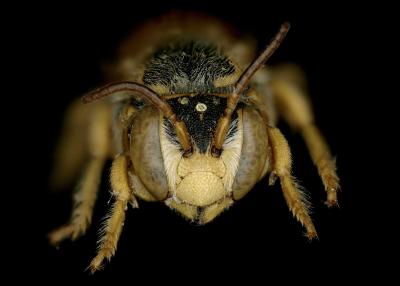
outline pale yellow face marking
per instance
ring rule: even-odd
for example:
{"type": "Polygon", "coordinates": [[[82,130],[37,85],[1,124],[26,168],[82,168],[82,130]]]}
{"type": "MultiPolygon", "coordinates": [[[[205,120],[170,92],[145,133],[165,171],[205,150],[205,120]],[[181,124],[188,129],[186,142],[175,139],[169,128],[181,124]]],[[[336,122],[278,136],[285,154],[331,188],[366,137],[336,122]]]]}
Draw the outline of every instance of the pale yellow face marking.
{"type": "Polygon", "coordinates": [[[176,194],[177,200],[187,203],[191,205],[200,206],[206,206],[212,204],[221,199],[227,195],[227,193],[224,187],[222,180],[212,172],[192,172],[185,176],[177,187],[176,194]]]}
{"type": "Polygon", "coordinates": [[[196,152],[191,157],[187,158],[182,158],[179,164],[178,169],[178,173],[179,177],[183,178],[190,173],[197,172],[210,172],[222,178],[225,174],[226,168],[222,160],[218,158],[213,157],[210,155],[202,155],[196,152]]]}
{"type": "Polygon", "coordinates": [[[196,152],[191,157],[182,159],[178,166],[178,175],[180,179],[177,181],[176,196],[178,199],[189,204],[199,206],[207,206],[223,198],[227,193],[222,180],[226,172],[226,168],[222,160],[215,158],[210,155],[203,155],[196,152]]]}

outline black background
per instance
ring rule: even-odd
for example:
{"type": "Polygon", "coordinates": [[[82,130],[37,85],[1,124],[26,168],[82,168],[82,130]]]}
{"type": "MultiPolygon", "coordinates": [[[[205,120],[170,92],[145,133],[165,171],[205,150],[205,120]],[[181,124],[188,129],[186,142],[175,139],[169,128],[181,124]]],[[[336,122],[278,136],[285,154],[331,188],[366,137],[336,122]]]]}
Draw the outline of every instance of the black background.
{"type": "MultiPolygon", "coordinates": [[[[15,59],[27,63],[13,72],[26,82],[33,80],[32,88],[19,99],[23,103],[19,111],[29,117],[14,122],[20,127],[16,130],[28,139],[19,149],[27,163],[15,162],[12,167],[25,169],[23,175],[12,179],[23,185],[21,211],[14,214],[18,245],[13,251],[14,270],[22,268],[38,281],[59,281],[54,279],[97,282],[120,278],[132,284],[144,277],[149,283],[163,277],[171,282],[212,281],[211,273],[220,278],[231,277],[261,278],[263,282],[269,282],[280,273],[281,283],[294,278],[305,283],[318,275],[329,281],[339,279],[345,273],[354,278],[367,278],[375,273],[357,269],[367,264],[372,254],[379,251],[380,246],[367,243],[375,233],[373,211],[364,212],[365,199],[374,187],[365,181],[374,175],[372,169],[366,171],[368,159],[365,155],[369,150],[364,117],[373,102],[373,93],[360,92],[360,85],[369,81],[363,74],[370,64],[365,61],[364,53],[368,46],[367,37],[372,40],[379,37],[379,29],[371,24],[370,9],[363,6],[349,7],[343,4],[295,5],[249,1],[238,4],[212,1],[187,3],[155,1],[146,3],[116,3],[85,5],[35,5],[30,13],[28,6],[20,18],[25,23],[12,36],[18,44],[15,59]],[[141,202],[138,210],[129,209],[116,255],[104,269],[93,276],[84,271],[95,253],[98,228],[109,206],[108,170],[104,171],[103,181],[92,224],[86,236],[73,243],[67,241],[57,249],[49,247],[45,233],[67,221],[71,205],[69,190],[57,194],[48,189],[48,177],[51,169],[52,154],[62,121],[63,111],[70,101],[102,82],[100,64],[111,59],[118,44],[131,29],[145,19],[175,8],[203,11],[231,22],[244,32],[259,39],[260,47],[264,46],[283,21],[291,21],[292,28],[283,44],[269,63],[292,62],[299,64],[306,72],[317,122],[337,158],[338,172],[341,179],[342,190],[339,195],[340,209],[329,210],[323,203],[325,196],[323,187],[300,136],[295,134],[284,124],[279,125],[290,143],[294,159],[294,173],[309,193],[313,207],[313,218],[320,238],[310,243],[303,235],[303,229],[290,214],[278,185],[269,188],[265,178],[244,198],[210,224],[203,226],[192,225],[162,204],[141,202]]],[[[381,16],[376,9],[372,15],[381,16]]]]}

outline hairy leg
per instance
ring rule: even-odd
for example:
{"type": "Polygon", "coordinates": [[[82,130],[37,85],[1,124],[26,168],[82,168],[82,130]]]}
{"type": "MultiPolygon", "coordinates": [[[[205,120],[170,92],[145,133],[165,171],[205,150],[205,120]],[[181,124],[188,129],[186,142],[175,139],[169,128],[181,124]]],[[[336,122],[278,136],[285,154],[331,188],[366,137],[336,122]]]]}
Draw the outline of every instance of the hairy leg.
{"type": "Polygon", "coordinates": [[[89,266],[90,271],[93,273],[101,268],[104,259],[110,260],[115,253],[118,241],[121,233],[125,218],[125,212],[129,202],[136,207],[138,206],[137,202],[129,185],[128,172],[128,167],[129,159],[123,155],[119,155],[114,160],[112,166],[110,179],[114,197],[115,197],[115,201],[111,210],[105,222],[102,232],[102,236],[99,241],[99,245],[97,254],[91,262],[89,266]]]}
{"type": "Polygon", "coordinates": [[[327,193],[327,200],[326,204],[330,207],[337,205],[337,191],[339,188],[339,179],[336,172],[336,167],[335,160],[333,159],[328,146],[324,138],[315,124],[311,107],[305,92],[304,79],[299,69],[293,66],[284,66],[272,73],[271,85],[280,114],[281,114],[291,127],[300,132],[306,144],[312,159],[317,168],[327,193]]]}
{"type": "Polygon", "coordinates": [[[85,171],[73,197],[74,201],[74,205],[70,220],[67,224],[53,231],[49,235],[50,243],[55,245],[67,238],[75,239],[84,234],[91,222],[93,210],[96,199],[102,172],[105,162],[109,156],[110,144],[110,130],[109,125],[110,115],[108,107],[104,105],[97,105],[92,113],[89,124],[88,141],[90,156],[85,171]]]}
{"type": "Polygon", "coordinates": [[[285,138],[279,130],[279,129],[272,127],[268,127],[268,135],[272,153],[272,176],[276,176],[279,178],[284,197],[290,210],[297,219],[307,230],[307,237],[311,239],[317,236],[316,230],[308,213],[308,205],[306,200],[291,174],[291,168],[292,162],[290,149],[285,138]]]}

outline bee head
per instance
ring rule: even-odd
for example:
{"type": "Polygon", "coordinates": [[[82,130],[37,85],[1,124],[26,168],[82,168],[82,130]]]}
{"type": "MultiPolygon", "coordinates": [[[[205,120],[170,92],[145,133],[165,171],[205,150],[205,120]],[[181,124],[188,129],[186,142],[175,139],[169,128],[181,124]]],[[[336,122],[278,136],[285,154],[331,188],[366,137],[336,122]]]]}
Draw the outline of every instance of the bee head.
{"type": "MultiPolygon", "coordinates": [[[[285,23],[268,46],[247,68],[238,78],[235,84],[219,94],[209,91],[210,71],[217,75],[228,75],[233,71],[228,64],[219,70],[220,62],[216,67],[213,60],[208,60],[202,56],[186,58],[185,54],[178,54],[171,59],[169,55],[175,55],[175,51],[169,51],[168,56],[162,55],[154,56],[155,69],[149,69],[143,80],[146,85],[132,82],[124,82],[114,83],[93,91],[83,97],[83,102],[90,102],[121,91],[139,94],[161,111],[159,115],[159,132],[160,146],[169,194],[168,204],[190,218],[199,217],[198,210],[204,213],[210,211],[208,215],[201,215],[203,223],[209,221],[219,212],[218,208],[225,208],[233,202],[231,194],[237,173],[243,174],[254,169],[258,172],[264,168],[263,163],[264,159],[256,156],[260,154],[265,154],[265,150],[259,151],[255,149],[247,152],[246,158],[241,156],[243,150],[251,149],[253,145],[260,145],[254,135],[260,130],[265,129],[261,127],[264,123],[261,119],[251,128],[244,128],[243,111],[240,107],[240,99],[245,93],[252,77],[279,46],[289,29],[289,24],[285,23]],[[170,95],[159,95],[154,89],[148,88],[154,83],[162,84],[171,91],[170,95]],[[243,147],[244,137],[244,132],[250,132],[254,130],[253,139],[247,139],[247,146],[243,147]],[[170,63],[179,62],[181,69],[176,69],[176,65],[170,63]],[[189,68],[198,66],[198,70],[189,68]],[[195,92],[185,93],[189,89],[195,92]],[[240,172],[241,165],[245,167],[240,172]]],[[[192,46],[190,51],[196,51],[197,46],[192,46]]],[[[139,165],[147,162],[133,162],[139,165]]],[[[150,173],[150,181],[155,181],[150,173]]],[[[258,178],[258,173],[253,181],[258,178]]],[[[210,59],[216,59],[213,55],[210,59]]]]}

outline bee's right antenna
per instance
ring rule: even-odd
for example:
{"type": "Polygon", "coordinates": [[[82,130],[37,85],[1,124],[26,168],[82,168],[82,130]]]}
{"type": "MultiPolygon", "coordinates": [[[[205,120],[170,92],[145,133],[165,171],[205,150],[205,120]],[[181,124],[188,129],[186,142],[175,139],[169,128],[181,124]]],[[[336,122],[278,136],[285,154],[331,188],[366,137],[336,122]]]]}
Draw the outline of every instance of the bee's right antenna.
{"type": "Polygon", "coordinates": [[[159,95],[147,87],[141,84],[133,82],[122,82],[112,83],[96,89],[88,93],[81,98],[84,103],[89,103],[113,94],[117,92],[126,91],[135,92],[143,96],[159,109],[167,119],[171,122],[175,129],[175,132],[178,138],[178,140],[184,151],[184,156],[189,156],[192,152],[192,146],[190,136],[185,124],[183,121],[179,120],[169,104],[164,100],[158,96],[159,95]]]}

